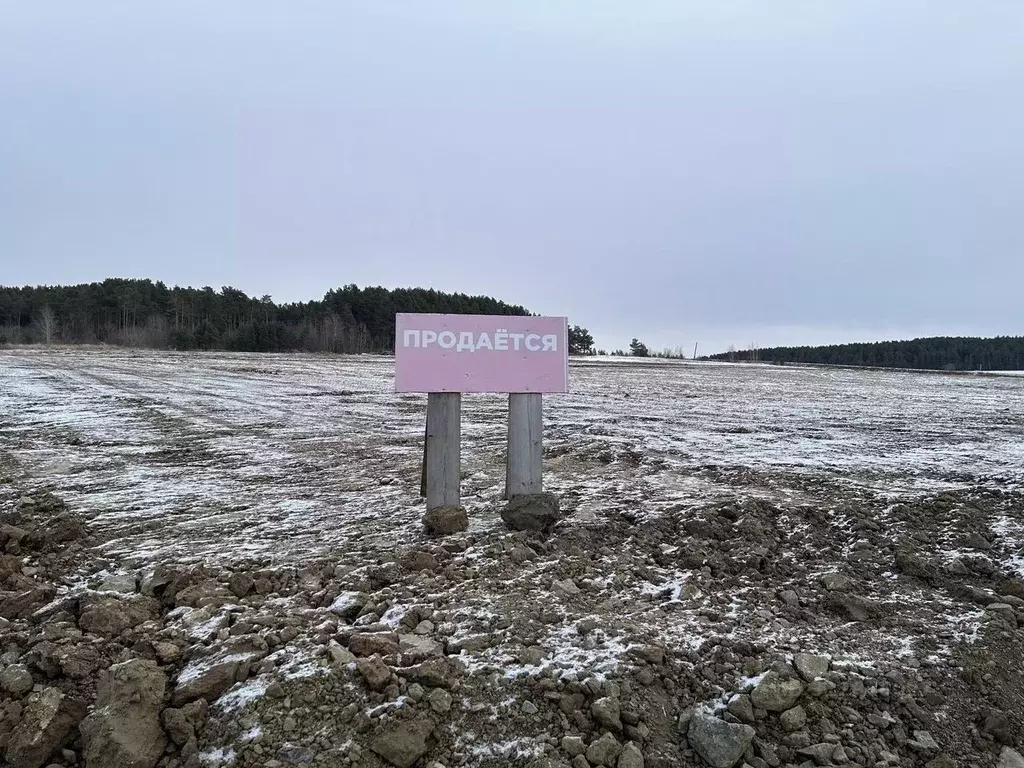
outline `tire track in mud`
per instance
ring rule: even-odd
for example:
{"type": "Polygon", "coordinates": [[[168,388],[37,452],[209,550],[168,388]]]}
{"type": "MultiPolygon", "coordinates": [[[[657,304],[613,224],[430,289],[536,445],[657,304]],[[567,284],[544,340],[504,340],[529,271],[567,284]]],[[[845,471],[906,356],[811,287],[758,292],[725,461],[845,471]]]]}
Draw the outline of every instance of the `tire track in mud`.
{"type": "MultiPolygon", "coordinates": [[[[190,406],[154,395],[152,390],[139,386],[137,382],[152,382],[158,386],[157,391],[167,391],[169,383],[177,386],[177,392],[184,396],[202,397],[233,402],[241,406],[249,404],[242,398],[206,389],[182,386],[190,381],[179,377],[171,379],[141,373],[135,370],[114,366],[104,366],[102,374],[95,368],[82,368],[72,372],[59,367],[56,363],[46,362],[39,366],[60,372],[68,376],[93,382],[103,388],[128,396],[133,404],[150,413],[155,407],[177,410],[185,417],[178,419],[184,428],[207,422],[229,431],[237,431],[239,424],[212,415],[198,406],[190,406]]],[[[293,416],[298,414],[281,407],[281,412],[293,416]]]]}

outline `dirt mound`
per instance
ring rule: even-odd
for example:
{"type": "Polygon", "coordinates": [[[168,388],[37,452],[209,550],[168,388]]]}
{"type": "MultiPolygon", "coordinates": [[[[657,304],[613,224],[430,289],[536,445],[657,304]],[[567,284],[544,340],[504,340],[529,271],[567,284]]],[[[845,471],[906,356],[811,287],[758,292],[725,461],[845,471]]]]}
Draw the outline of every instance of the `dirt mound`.
{"type": "Polygon", "coordinates": [[[1024,732],[1024,583],[1007,564],[1018,554],[1008,528],[1023,499],[1017,495],[964,492],[898,502],[865,494],[837,499],[832,488],[802,486],[799,500],[751,497],[683,507],[655,515],[628,508],[588,526],[562,521],[549,532],[496,529],[421,539],[384,557],[349,552],[296,564],[257,560],[228,566],[166,562],[136,570],[99,555],[79,518],[55,498],[38,493],[7,513],[18,522],[3,524],[0,596],[0,754],[12,767],[129,765],[145,767],[344,765],[379,767],[494,766],[652,768],[704,763],[717,768],[846,765],[951,767],[1012,765],[1024,732]]]}

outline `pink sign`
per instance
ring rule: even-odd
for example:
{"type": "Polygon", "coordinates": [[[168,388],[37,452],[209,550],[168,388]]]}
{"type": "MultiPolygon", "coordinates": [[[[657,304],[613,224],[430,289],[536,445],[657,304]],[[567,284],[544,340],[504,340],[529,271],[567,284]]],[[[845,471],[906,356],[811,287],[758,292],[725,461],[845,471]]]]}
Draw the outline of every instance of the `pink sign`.
{"type": "Polygon", "coordinates": [[[398,313],[396,320],[396,371],[395,388],[397,392],[536,393],[566,392],[568,388],[568,319],[561,317],[398,313]]]}

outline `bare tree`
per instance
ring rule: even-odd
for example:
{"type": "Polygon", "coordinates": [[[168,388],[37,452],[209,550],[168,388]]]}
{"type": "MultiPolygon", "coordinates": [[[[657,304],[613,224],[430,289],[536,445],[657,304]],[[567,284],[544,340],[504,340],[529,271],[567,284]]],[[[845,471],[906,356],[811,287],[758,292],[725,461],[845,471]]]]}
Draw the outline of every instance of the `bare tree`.
{"type": "Polygon", "coordinates": [[[44,305],[41,309],[37,321],[37,326],[44,339],[45,344],[51,344],[58,331],[58,325],[56,315],[52,308],[48,305],[44,305]]]}

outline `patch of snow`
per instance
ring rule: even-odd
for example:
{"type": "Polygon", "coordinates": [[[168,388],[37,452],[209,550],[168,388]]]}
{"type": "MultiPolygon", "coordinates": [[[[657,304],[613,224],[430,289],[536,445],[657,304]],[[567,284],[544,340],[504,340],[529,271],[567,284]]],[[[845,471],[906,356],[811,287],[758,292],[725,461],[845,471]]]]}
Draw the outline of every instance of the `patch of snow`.
{"type": "Polygon", "coordinates": [[[380,623],[384,624],[396,630],[400,626],[402,621],[409,609],[404,606],[397,604],[388,609],[381,618],[380,623]]]}
{"type": "Polygon", "coordinates": [[[901,638],[898,642],[896,649],[896,655],[899,657],[913,657],[915,654],[913,648],[913,642],[912,638],[901,638]]]}
{"type": "Polygon", "coordinates": [[[861,668],[874,668],[876,662],[872,659],[863,658],[852,654],[847,654],[842,658],[834,658],[832,661],[832,667],[836,669],[857,670],[861,668]]]}
{"type": "Polygon", "coordinates": [[[668,597],[663,604],[679,602],[686,583],[690,576],[690,573],[679,573],[675,578],[659,584],[653,584],[649,582],[645,582],[640,585],[640,595],[645,596],[658,596],[668,593],[668,597]]]}
{"type": "Polygon", "coordinates": [[[215,706],[226,711],[233,711],[245,708],[263,697],[270,685],[271,680],[255,678],[244,683],[237,683],[214,702],[215,706]]]}
{"type": "Polygon", "coordinates": [[[953,637],[956,642],[962,642],[968,644],[974,644],[980,637],[980,633],[985,613],[984,609],[977,609],[956,615],[946,614],[944,616],[953,632],[953,637]]]}
{"type": "Polygon", "coordinates": [[[329,674],[330,669],[323,664],[322,660],[315,658],[311,652],[306,652],[281,669],[282,676],[287,680],[302,679],[313,677],[318,675],[329,674]]]}
{"type": "Polygon", "coordinates": [[[465,653],[458,657],[469,675],[497,672],[507,679],[537,676],[550,669],[561,680],[575,680],[590,677],[600,680],[617,671],[620,659],[626,653],[628,646],[619,639],[607,636],[599,630],[591,633],[589,642],[583,638],[573,624],[556,629],[538,644],[547,651],[538,665],[517,663],[502,647],[490,648],[477,655],[466,657],[465,653]],[[587,648],[584,644],[596,640],[597,644],[592,648],[587,648]]]}
{"type": "Polygon", "coordinates": [[[1017,555],[1010,557],[1007,563],[1010,569],[1014,570],[1020,578],[1024,579],[1024,555],[1017,555]]]}
{"type": "MultiPolygon", "coordinates": [[[[714,715],[728,708],[726,703],[721,698],[717,698],[707,701],[698,703],[694,705],[694,714],[714,715]]],[[[730,697],[729,701],[733,700],[730,697]]]]}
{"type": "Polygon", "coordinates": [[[536,740],[528,737],[523,737],[518,739],[486,744],[473,744],[470,748],[471,754],[476,757],[488,757],[510,759],[529,759],[539,756],[543,751],[543,745],[536,740]]]}
{"type": "Polygon", "coordinates": [[[394,709],[403,709],[409,700],[407,696],[399,696],[396,700],[384,702],[384,703],[366,710],[367,717],[374,718],[387,711],[394,709]]]}
{"type": "Polygon", "coordinates": [[[602,591],[615,584],[617,577],[615,573],[611,573],[603,577],[594,578],[590,580],[590,584],[602,591]]]}
{"type": "Polygon", "coordinates": [[[59,594],[56,598],[42,607],[33,612],[33,617],[40,617],[44,616],[52,611],[63,602],[67,595],[65,594],[59,594]]]}
{"type": "Polygon", "coordinates": [[[199,640],[205,640],[222,627],[227,626],[227,618],[222,614],[218,614],[195,626],[189,628],[188,634],[192,639],[199,640]]]}
{"type": "Polygon", "coordinates": [[[221,766],[230,765],[235,762],[236,756],[234,749],[229,747],[228,748],[220,747],[222,748],[212,749],[199,753],[199,759],[204,765],[215,766],[221,766]]]}
{"type": "Polygon", "coordinates": [[[745,692],[751,690],[761,683],[766,676],[767,672],[752,677],[750,676],[745,676],[738,681],[738,691],[745,692]]]}

